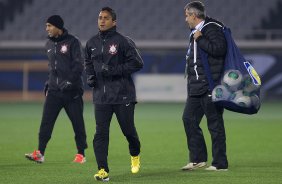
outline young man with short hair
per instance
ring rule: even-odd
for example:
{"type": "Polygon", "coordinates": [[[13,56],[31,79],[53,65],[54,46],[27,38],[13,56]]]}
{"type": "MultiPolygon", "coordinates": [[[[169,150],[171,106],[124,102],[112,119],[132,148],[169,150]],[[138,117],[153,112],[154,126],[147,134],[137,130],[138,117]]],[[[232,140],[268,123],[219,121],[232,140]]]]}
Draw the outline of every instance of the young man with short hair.
{"type": "Polygon", "coordinates": [[[108,155],[109,133],[110,124],[113,114],[115,114],[121,129],[129,144],[129,150],[131,157],[131,169],[132,173],[138,173],[140,166],[140,143],[134,123],[134,112],[136,101],[136,95],[135,86],[131,75],[140,70],[143,66],[143,61],[133,41],[129,38],[122,35],[116,31],[116,14],[112,8],[105,7],[99,12],[98,21],[99,33],[91,38],[86,45],[85,51],[86,55],[85,60],[85,66],[87,78],[87,84],[93,88],[93,101],[95,110],[96,130],[93,142],[96,159],[98,167],[98,173],[94,175],[95,179],[101,181],[109,181],[109,169],[107,159],[108,155]]]}

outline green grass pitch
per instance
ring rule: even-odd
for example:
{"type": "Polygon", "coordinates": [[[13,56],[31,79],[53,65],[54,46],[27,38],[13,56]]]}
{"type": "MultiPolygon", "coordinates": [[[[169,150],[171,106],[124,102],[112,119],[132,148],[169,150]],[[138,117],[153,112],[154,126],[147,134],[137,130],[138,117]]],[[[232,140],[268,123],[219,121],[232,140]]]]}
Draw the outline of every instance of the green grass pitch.
{"type": "MultiPolygon", "coordinates": [[[[212,172],[201,169],[193,171],[184,172],[179,169],[187,163],[188,153],[185,135],[181,117],[185,103],[162,103],[158,104],[148,103],[139,103],[136,107],[136,125],[142,145],[141,152],[141,172],[135,175],[130,173],[130,158],[126,141],[122,134],[115,117],[113,119],[110,132],[109,164],[110,170],[110,183],[124,183],[169,184],[173,183],[214,184],[269,184],[282,183],[282,103],[264,103],[259,113],[251,116],[225,111],[225,125],[227,137],[227,154],[229,161],[229,172],[212,172]]],[[[38,131],[43,107],[41,103],[0,103],[0,184],[31,184],[35,183],[44,184],[83,184],[96,183],[92,175],[97,171],[92,142],[95,126],[92,104],[86,102],[84,115],[87,129],[87,141],[89,147],[86,151],[87,162],[82,165],[71,163],[76,153],[73,130],[65,112],[61,112],[55,126],[52,138],[48,145],[45,155],[45,163],[37,164],[24,159],[24,154],[37,148],[38,131]]],[[[201,123],[207,143],[209,152],[208,164],[211,160],[210,138],[204,117],[201,123]]]]}

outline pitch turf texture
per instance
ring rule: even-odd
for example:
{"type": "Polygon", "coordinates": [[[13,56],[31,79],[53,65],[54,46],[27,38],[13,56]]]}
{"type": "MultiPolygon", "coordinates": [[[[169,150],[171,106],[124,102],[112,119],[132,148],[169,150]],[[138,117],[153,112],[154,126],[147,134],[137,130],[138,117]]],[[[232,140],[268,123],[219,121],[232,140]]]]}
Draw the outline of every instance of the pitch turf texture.
{"type": "MultiPolygon", "coordinates": [[[[109,163],[110,169],[110,183],[145,183],[168,184],[175,183],[210,184],[214,183],[219,184],[255,184],[259,183],[266,184],[282,183],[282,103],[264,103],[258,115],[249,116],[225,111],[225,124],[227,136],[227,153],[230,166],[228,172],[213,172],[202,169],[184,172],[179,169],[187,163],[188,154],[185,135],[181,117],[184,107],[184,103],[146,104],[139,103],[136,107],[136,125],[142,145],[141,164],[141,172],[134,175],[130,173],[130,159],[126,141],[120,130],[115,117],[113,119],[110,132],[109,163]]],[[[55,126],[52,138],[48,145],[45,156],[45,163],[37,164],[25,159],[24,154],[32,151],[37,148],[39,123],[41,119],[42,103],[0,103],[0,184],[31,184],[35,183],[46,184],[84,184],[95,183],[93,176],[97,169],[93,152],[92,142],[95,125],[92,104],[86,103],[84,113],[87,131],[87,140],[89,148],[86,150],[87,162],[82,165],[71,163],[76,152],[72,127],[64,111],[60,115],[55,126]]],[[[209,152],[208,164],[210,164],[211,160],[210,138],[206,125],[206,118],[201,122],[209,152]]]]}

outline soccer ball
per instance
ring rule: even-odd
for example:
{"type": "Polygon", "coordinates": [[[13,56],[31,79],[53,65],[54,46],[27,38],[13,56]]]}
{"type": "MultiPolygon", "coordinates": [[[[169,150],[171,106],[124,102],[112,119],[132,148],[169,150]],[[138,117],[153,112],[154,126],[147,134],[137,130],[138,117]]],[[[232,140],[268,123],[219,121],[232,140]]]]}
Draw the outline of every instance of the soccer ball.
{"type": "Polygon", "coordinates": [[[252,104],[251,99],[250,97],[245,95],[242,90],[240,90],[236,91],[236,92],[232,94],[232,102],[242,107],[251,107],[252,104]]]}
{"type": "Polygon", "coordinates": [[[256,95],[252,95],[251,97],[250,95],[251,101],[252,106],[256,108],[257,110],[260,106],[260,98],[256,95]]]}
{"type": "Polygon", "coordinates": [[[231,94],[227,88],[223,85],[218,85],[213,89],[212,94],[212,100],[215,101],[228,100],[230,95],[231,95],[231,94]]]}
{"type": "Polygon", "coordinates": [[[228,70],[224,75],[223,80],[224,81],[222,81],[224,85],[228,87],[230,90],[234,92],[238,90],[239,86],[241,85],[242,79],[242,75],[240,71],[238,70],[228,70]]]}
{"type": "Polygon", "coordinates": [[[243,80],[243,91],[250,94],[253,92],[257,91],[259,89],[260,85],[256,85],[254,84],[252,79],[249,74],[245,74],[247,75],[244,75],[243,80]]]}

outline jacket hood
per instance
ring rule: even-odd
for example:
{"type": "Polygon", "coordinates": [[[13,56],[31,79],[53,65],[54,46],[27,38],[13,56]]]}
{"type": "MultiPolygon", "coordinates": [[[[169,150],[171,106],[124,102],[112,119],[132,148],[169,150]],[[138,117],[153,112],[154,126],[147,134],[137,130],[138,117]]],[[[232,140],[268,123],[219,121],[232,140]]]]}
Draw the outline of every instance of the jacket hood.
{"type": "Polygon", "coordinates": [[[223,26],[225,25],[221,22],[213,18],[206,16],[204,24],[208,23],[209,22],[215,22],[223,26]]]}

